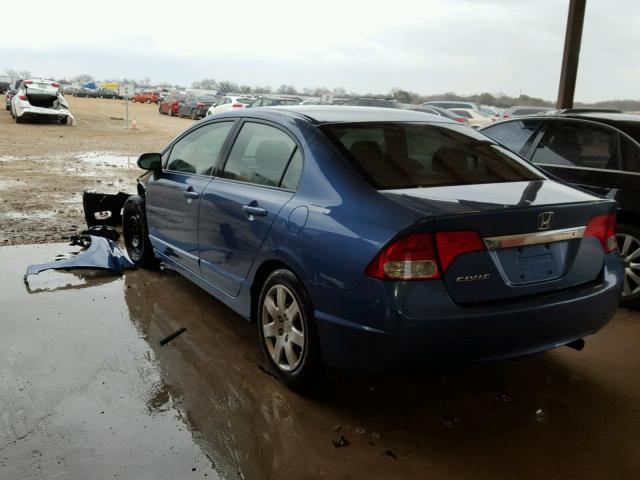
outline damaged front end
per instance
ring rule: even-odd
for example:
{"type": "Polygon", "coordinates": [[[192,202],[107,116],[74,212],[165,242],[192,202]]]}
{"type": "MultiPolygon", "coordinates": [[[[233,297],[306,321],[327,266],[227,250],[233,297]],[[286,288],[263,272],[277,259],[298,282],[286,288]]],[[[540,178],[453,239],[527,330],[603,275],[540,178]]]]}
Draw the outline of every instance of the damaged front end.
{"type": "Polygon", "coordinates": [[[121,226],[122,222],[122,211],[126,200],[131,196],[127,193],[119,192],[116,194],[111,194],[83,191],[83,207],[86,222],[89,227],[100,225],[121,226]]]}

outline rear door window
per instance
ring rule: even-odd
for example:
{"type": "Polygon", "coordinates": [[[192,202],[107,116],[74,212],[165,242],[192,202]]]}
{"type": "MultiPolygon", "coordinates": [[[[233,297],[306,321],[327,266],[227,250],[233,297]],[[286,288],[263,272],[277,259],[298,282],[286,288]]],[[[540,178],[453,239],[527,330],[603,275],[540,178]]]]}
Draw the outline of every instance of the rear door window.
{"type": "Polygon", "coordinates": [[[617,134],[614,130],[596,125],[586,124],[575,122],[568,122],[556,121],[551,125],[538,145],[532,158],[533,163],[563,166],[574,166],[586,168],[609,169],[620,169],[617,145],[617,134]]]}
{"type": "Polygon", "coordinates": [[[218,158],[227,137],[233,125],[233,122],[220,122],[203,126],[188,134],[173,145],[167,164],[167,170],[186,174],[211,175],[218,161],[218,158]]]}
{"type": "Polygon", "coordinates": [[[389,123],[385,124],[338,124],[325,126],[324,130],[352,162],[356,168],[376,189],[416,188],[437,186],[536,180],[544,177],[510,152],[488,140],[482,135],[468,132],[468,128],[460,125],[430,125],[410,123],[389,123]]]}
{"type": "Polygon", "coordinates": [[[623,168],[625,171],[636,172],[640,172],[640,147],[634,142],[622,135],[621,136],[622,142],[621,140],[623,163],[623,168]]]}
{"type": "MultiPolygon", "coordinates": [[[[273,187],[281,187],[284,173],[297,148],[296,144],[289,135],[278,129],[267,125],[247,121],[243,126],[234,143],[225,166],[222,177],[229,179],[273,187]]],[[[297,179],[288,178],[288,184],[297,183],[297,179]]]]}
{"type": "Polygon", "coordinates": [[[521,153],[524,147],[536,131],[540,124],[540,120],[520,120],[501,123],[488,127],[482,130],[483,133],[502,145],[517,153],[521,153]]]}

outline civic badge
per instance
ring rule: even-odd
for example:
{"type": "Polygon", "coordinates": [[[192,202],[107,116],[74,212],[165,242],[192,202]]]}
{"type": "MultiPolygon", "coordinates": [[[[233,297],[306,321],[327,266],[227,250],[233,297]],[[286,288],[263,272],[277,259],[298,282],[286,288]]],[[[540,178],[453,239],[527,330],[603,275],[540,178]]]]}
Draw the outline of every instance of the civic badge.
{"type": "Polygon", "coordinates": [[[539,230],[548,230],[551,226],[553,218],[554,212],[548,211],[550,212],[543,212],[538,215],[537,228],[539,230]]]}

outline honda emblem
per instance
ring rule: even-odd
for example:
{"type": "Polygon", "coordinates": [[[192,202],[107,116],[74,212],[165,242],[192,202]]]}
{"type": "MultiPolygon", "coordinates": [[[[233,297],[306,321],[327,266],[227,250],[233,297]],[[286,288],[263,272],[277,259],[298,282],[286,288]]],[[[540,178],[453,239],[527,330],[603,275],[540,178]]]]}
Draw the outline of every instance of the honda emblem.
{"type": "Polygon", "coordinates": [[[544,212],[538,215],[538,219],[537,226],[538,230],[548,230],[551,226],[553,218],[554,212],[544,212]]]}

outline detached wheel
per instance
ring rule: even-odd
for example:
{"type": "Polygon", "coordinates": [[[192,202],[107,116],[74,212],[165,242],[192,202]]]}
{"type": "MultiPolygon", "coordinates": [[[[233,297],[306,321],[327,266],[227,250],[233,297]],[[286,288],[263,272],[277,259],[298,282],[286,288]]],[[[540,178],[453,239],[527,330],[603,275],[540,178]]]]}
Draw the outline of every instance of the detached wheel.
{"type": "Polygon", "coordinates": [[[281,269],[273,272],[267,279],[263,285],[258,304],[257,314],[260,344],[267,361],[276,375],[287,387],[297,390],[307,390],[323,382],[325,372],[321,358],[319,341],[313,317],[313,310],[307,293],[302,284],[290,270],[281,269]]]}
{"type": "Polygon", "coordinates": [[[123,236],[127,252],[131,260],[138,266],[150,268],[156,267],[158,262],[153,253],[153,250],[149,239],[144,200],[141,196],[130,196],[124,205],[122,218],[123,226],[123,236]]]}
{"type": "Polygon", "coordinates": [[[624,283],[623,290],[620,302],[620,306],[627,308],[640,308],[640,228],[627,224],[618,224],[616,237],[618,244],[618,248],[622,259],[624,263],[624,283]]]}

